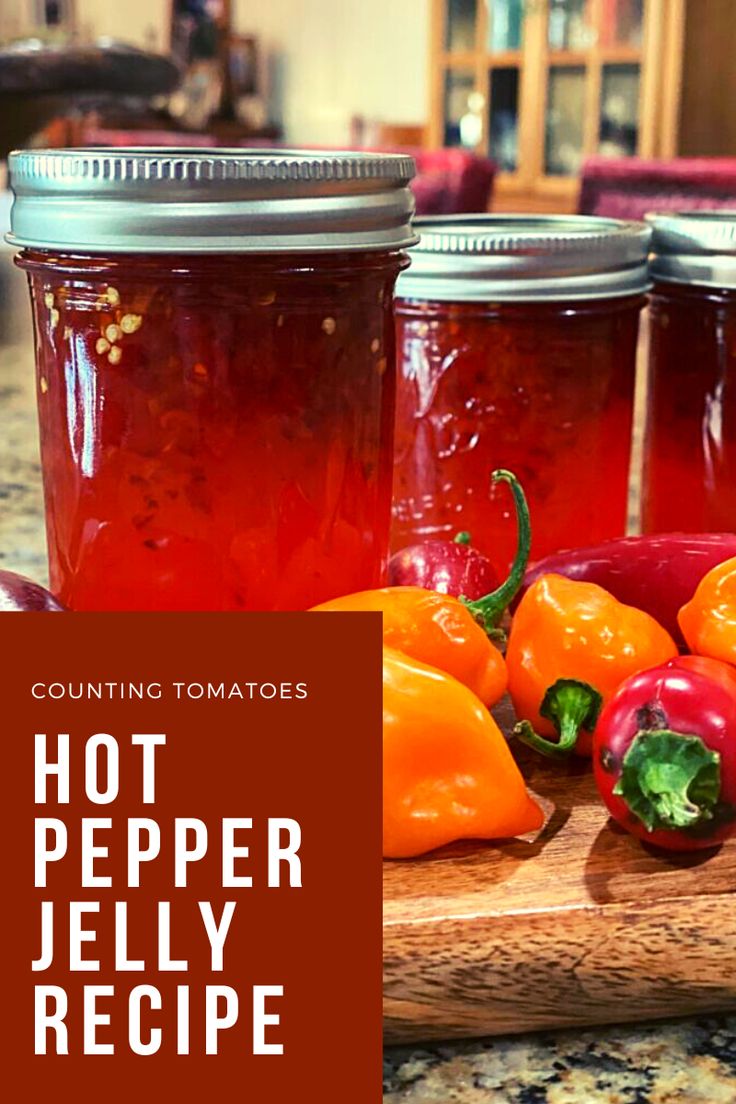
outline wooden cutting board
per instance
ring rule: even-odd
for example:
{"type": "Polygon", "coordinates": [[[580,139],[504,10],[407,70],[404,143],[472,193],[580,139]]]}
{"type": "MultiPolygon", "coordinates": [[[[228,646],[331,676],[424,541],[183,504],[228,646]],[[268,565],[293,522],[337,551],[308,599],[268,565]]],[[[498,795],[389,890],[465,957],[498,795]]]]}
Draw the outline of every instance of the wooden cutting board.
{"type": "MultiPolygon", "coordinates": [[[[499,845],[464,843],[440,850],[423,860],[384,863],[384,1025],[388,1043],[524,1031],[539,1028],[667,1017],[736,1007],[736,838],[717,850],[686,856],[656,854],[613,825],[597,798],[589,767],[579,760],[563,768],[521,748],[519,758],[531,789],[550,807],[550,819],[534,842],[515,841],[499,845]]],[[[496,718],[507,731],[511,722],[510,708],[504,705],[496,718]]]]}

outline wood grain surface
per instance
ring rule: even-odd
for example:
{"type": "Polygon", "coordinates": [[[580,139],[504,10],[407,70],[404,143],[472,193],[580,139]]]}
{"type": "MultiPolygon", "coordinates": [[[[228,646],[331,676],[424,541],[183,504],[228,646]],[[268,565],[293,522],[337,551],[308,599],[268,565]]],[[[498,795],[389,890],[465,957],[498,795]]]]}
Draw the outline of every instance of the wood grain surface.
{"type": "MultiPolygon", "coordinates": [[[[508,1033],[539,1028],[645,1019],[736,1007],[736,839],[717,850],[686,856],[667,855],[647,848],[612,824],[598,799],[589,769],[582,760],[561,767],[521,748],[519,758],[530,786],[549,810],[548,823],[535,840],[500,844],[464,843],[442,849],[422,860],[384,863],[384,1020],[387,1042],[508,1033]]],[[[504,706],[497,718],[508,731],[510,709],[504,706]]]]}

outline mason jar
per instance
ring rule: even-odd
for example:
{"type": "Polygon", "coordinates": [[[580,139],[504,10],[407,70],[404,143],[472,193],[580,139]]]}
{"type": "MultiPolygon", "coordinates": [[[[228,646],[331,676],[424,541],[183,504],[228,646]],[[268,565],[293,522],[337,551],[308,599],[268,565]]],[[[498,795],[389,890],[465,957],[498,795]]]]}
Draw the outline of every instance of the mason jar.
{"type": "Polygon", "coordinates": [[[648,533],[670,531],[731,531],[736,529],[736,212],[697,212],[650,216],[653,232],[651,274],[655,284],[650,299],[650,331],[641,510],[643,530],[648,533]]]}
{"type": "Polygon", "coordinates": [[[15,194],[10,241],[21,250],[18,263],[28,274],[35,326],[38,399],[51,589],[71,609],[297,609],[382,582],[388,544],[395,379],[393,288],[412,242],[411,159],[401,156],[250,150],[79,149],[20,152],[10,157],[10,180],[15,194]]]}
{"type": "Polygon", "coordinates": [[[422,238],[411,252],[412,266],[400,276],[397,288],[398,377],[392,546],[396,548],[429,538],[451,538],[462,530],[502,568],[512,560],[515,537],[507,496],[489,485],[493,469],[511,468],[524,484],[531,510],[534,558],[561,548],[597,542],[625,532],[638,324],[647,284],[647,249],[650,232],[643,224],[590,217],[487,215],[418,219],[415,225],[422,238]]]}

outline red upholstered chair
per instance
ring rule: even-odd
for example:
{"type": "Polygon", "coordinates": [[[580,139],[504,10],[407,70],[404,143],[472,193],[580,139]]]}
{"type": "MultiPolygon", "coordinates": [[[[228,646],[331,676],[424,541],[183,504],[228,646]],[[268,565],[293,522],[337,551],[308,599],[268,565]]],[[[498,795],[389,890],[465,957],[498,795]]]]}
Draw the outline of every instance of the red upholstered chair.
{"type": "Polygon", "coordinates": [[[736,208],[736,158],[679,158],[668,160],[651,160],[639,158],[609,159],[595,156],[587,160],[583,166],[579,204],[579,213],[629,219],[640,219],[648,212],[674,210],[736,208]]]}
{"type": "Polygon", "coordinates": [[[487,212],[489,208],[492,195],[496,166],[491,159],[460,149],[440,149],[436,150],[410,150],[417,163],[417,175],[412,184],[417,206],[417,214],[426,215],[487,212]]]}
{"type": "MultiPolygon", "coordinates": [[[[386,152],[407,152],[416,159],[417,175],[412,184],[417,206],[417,213],[423,215],[485,212],[489,209],[496,167],[492,160],[464,150],[454,149],[424,150],[384,148],[386,152]]],[[[177,131],[125,130],[90,126],[85,129],[84,144],[107,146],[166,146],[215,147],[223,144],[211,135],[177,131]]],[[[279,148],[269,140],[244,139],[236,145],[279,148]]]]}
{"type": "Polygon", "coordinates": [[[138,146],[169,147],[211,147],[219,144],[212,135],[177,131],[144,129],[125,130],[103,127],[87,126],[84,132],[84,143],[91,146],[120,147],[138,146]]]}

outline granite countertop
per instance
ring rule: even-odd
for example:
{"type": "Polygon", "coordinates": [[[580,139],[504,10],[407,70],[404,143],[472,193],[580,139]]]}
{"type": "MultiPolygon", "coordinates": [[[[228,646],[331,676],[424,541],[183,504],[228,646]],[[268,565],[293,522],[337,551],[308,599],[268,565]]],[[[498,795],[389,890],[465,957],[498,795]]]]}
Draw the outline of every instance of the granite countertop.
{"type": "MultiPolygon", "coordinates": [[[[646,1104],[736,1104],[736,1015],[667,1023],[558,1032],[422,1046],[386,1048],[384,1060],[384,1104],[646,1104]]],[[[45,544],[35,408],[32,337],[24,280],[12,266],[8,252],[0,249],[0,566],[46,581],[45,544]]]]}
{"type": "Polygon", "coordinates": [[[31,322],[24,277],[12,264],[10,251],[0,247],[0,566],[29,576],[43,582],[47,579],[46,550],[35,406],[35,387],[31,322]]]}
{"type": "Polygon", "coordinates": [[[658,1023],[543,1033],[416,1047],[387,1048],[384,1055],[384,1104],[623,1104],[734,1104],[736,1100],[736,1015],[658,1023]]]}

